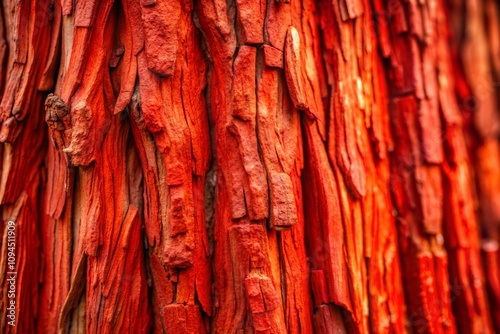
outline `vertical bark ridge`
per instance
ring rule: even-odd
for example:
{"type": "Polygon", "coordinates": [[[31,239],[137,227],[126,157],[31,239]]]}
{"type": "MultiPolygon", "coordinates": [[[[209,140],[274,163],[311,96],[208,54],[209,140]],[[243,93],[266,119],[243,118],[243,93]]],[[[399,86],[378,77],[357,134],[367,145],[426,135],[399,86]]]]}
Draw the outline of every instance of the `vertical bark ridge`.
{"type": "Polygon", "coordinates": [[[498,112],[498,81],[500,77],[498,57],[499,47],[496,37],[500,28],[498,3],[490,1],[459,1],[448,3],[450,21],[451,49],[456,56],[455,69],[455,79],[458,83],[457,92],[463,113],[466,117],[467,139],[468,148],[473,161],[473,177],[476,182],[475,200],[479,203],[479,217],[481,228],[483,262],[487,288],[487,293],[491,307],[491,312],[496,331],[500,331],[500,296],[499,292],[500,280],[497,273],[500,256],[498,251],[500,212],[498,208],[500,197],[499,187],[500,177],[500,172],[497,166],[500,159],[500,151],[498,140],[500,119],[498,112]]]}
{"type": "Polygon", "coordinates": [[[371,4],[367,2],[352,3],[352,8],[347,12],[343,4],[338,5],[322,1],[319,7],[322,42],[322,56],[325,66],[324,82],[320,85],[327,88],[322,95],[329,118],[328,140],[325,146],[337,185],[344,228],[345,261],[349,270],[349,291],[353,305],[354,328],[359,332],[371,331],[375,332],[404,331],[405,321],[397,242],[388,182],[389,178],[388,152],[392,145],[387,113],[387,88],[375,37],[375,28],[371,16],[364,14],[371,11],[371,4]]]}
{"type": "MultiPolygon", "coordinates": [[[[282,23],[268,24],[277,6],[273,1],[239,1],[227,3],[223,1],[198,2],[198,13],[211,61],[210,102],[215,128],[215,153],[217,161],[217,189],[214,238],[215,304],[212,332],[262,331],[274,333],[293,332],[311,332],[310,303],[308,299],[308,280],[304,245],[300,241],[303,237],[304,220],[301,209],[300,167],[301,163],[299,116],[288,96],[285,76],[282,70],[286,61],[285,39],[290,31],[282,28],[282,23]]],[[[290,13],[283,12],[283,18],[289,21],[290,13]]],[[[289,11],[289,7],[283,7],[283,11],[289,11]]]]}
{"type": "Polygon", "coordinates": [[[491,318],[487,310],[484,281],[480,263],[478,226],[473,207],[473,185],[470,162],[463,132],[463,120],[455,95],[451,67],[451,56],[447,43],[448,31],[444,1],[421,4],[409,1],[389,9],[389,34],[380,40],[389,41],[387,63],[392,81],[391,89],[393,126],[396,145],[392,161],[392,176],[393,191],[400,224],[400,242],[403,259],[404,279],[411,323],[415,330],[429,332],[492,332],[491,318]],[[457,326],[453,320],[453,308],[457,326]]]}

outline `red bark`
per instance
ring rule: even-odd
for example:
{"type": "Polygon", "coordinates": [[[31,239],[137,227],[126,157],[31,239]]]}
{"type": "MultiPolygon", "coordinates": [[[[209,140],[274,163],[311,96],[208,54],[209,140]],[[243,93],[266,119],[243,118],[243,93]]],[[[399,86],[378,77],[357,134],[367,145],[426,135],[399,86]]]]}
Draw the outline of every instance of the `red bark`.
{"type": "Polygon", "coordinates": [[[18,333],[492,333],[500,330],[500,116],[497,90],[500,77],[500,7],[494,0],[371,0],[105,0],[99,1],[5,0],[0,15],[0,165],[1,250],[0,255],[0,333],[18,333]]]}

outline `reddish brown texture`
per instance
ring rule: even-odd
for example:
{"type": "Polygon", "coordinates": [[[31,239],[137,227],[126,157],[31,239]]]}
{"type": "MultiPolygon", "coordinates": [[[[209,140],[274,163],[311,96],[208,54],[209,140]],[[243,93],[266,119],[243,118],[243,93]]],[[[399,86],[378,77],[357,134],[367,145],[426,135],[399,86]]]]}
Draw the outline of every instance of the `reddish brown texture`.
{"type": "Polygon", "coordinates": [[[440,0],[422,6],[414,2],[404,6],[409,10],[406,20],[410,26],[410,34],[404,33],[394,25],[392,39],[396,41],[405,41],[409,47],[405,49],[409,54],[403,58],[390,56],[392,72],[395,78],[404,77],[407,83],[400,85],[398,79],[393,86],[393,125],[396,145],[393,160],[393,175],[394,193],[401,225],[400,243],[403,256],[404,277],[412,324],[417,331],[436,332],[492,332],[491,318],[487,311],[487,304],[483,273],[479,261],[479,238],[477,221],[473,211],[473,187],[460,116],[452,85],[450,54],[447,37],[445,4],[440,0]],[[424,31],[418,28],[423,22],[413,14],[415,10],[428,11],[429,15],[424,31]],[[410,281],[420,281],[422,285],[412,288],[410,281]],[[446,145],[450,146],[445,160],[442,153],[446,145]],[[420,48],[413,47],[417,41],[426,43],[420,48]],[[457,330],[451,316],[453,308],[456,319],[457,330]],[[418,262],[411,261],[416,256],[418,262]],[[446,270],[447,261],[449,277],[446,270]],[[447,302],[450,297],[453,303],[447,302]]]}
{"type": "Polygon", "coordinates": [[[5,0],[0,11],[0,201],[3,219],[0,224],[0,333],[490,333],[500,330],[500,166],[498,82],[500,78],[500,8],[494,0],[338,0],[130,0],[112,1],[5,0]],[[16,327],[8,322],[8,221],[16,222],[16,327]]]}
{"type": "MultiPolygon", "coordinates": [[[[478,202],[480,228],[478,232],[481,238],[481,247],[483,251],[483,262],[478,256],[466,261],[483,265],[487,289],[485,298],[489,300],[493,323],[497,332],[500,331],[499,315],[500,309],[500,300],[497,289],[500,283],[500,277],[496,274],[496,269],[500,263],[500,255],[495,249],[500,237],[499,231],[500,213],[498,206],[500,198],[500,169],[497,164],[500,159],[500,149],[498,142],[500,116],[498,112],[499,103],[498,96],[498,83],[500,78],[498,53],[499,47],[497,38],[500,26],[499,22],[500,8],[497,2],[468,0],[464,1],[449,2],[450,32],[452,39],[451,48],[459,60],[459,65],[455,65],[455,79],[469,88],[459,90],[462,112],[466,115],[467,137],[470,155],[473,160],[473,168],[469,177],[475,180],[475,188],[470,198],[478,202]],[[462,28],[474,33],[457,34],[462,28]]],[[[473,279],[482,274],[478,268],[470,274],[473,279]]],[[[486,305],[480,308],[485,314],[486,305]]],[[[475,296],[468,299],[473,300],[475,296]]]]}

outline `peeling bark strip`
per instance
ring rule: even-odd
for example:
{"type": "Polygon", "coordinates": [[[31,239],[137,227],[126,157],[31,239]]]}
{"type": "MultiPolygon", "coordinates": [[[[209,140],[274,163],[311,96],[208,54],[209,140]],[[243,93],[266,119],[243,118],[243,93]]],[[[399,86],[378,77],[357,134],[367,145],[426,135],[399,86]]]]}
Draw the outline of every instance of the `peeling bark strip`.
{"type": "Polygon", "coordinates": [[[10,299],[5,288],[0,295],[0,333],[487,333],[500,332],[500,121],[498,93],[500,76],[500,5],[494,0],[419,1],[331,0],[5,0],[0,8],[0,172],[0,282],[7,288],[8,222],[16,216],[16,327],[7,322],[10,299]]]}

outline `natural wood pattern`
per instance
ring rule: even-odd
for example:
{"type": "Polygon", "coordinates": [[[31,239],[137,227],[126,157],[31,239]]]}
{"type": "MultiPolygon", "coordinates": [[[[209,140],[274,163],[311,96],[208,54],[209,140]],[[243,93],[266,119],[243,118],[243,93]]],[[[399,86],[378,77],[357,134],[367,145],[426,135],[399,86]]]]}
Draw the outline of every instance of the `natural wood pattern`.
{"type": "Polygon", "coordinates": [[[500,76],[500,7],[495,0],[288,0],[19,0],[4,0],[0,12],[0,165],[0,209],[2,213],[0,248],[0,333],[492,333],[500,330],[500,122],[498,92],[500,76]],[[8,233],[9,220],[16,223],[16,326],[9,326],[8,233]]]}

